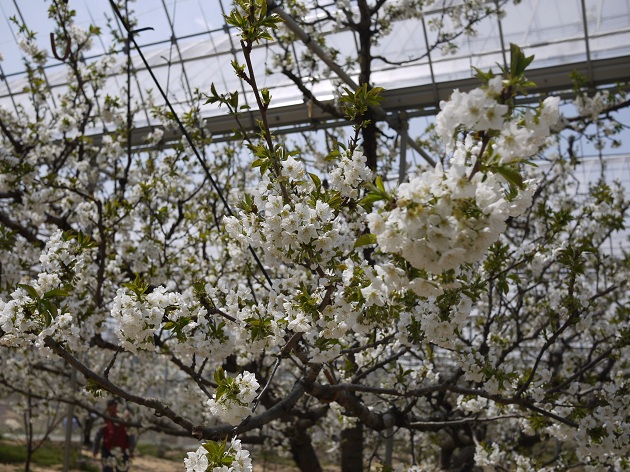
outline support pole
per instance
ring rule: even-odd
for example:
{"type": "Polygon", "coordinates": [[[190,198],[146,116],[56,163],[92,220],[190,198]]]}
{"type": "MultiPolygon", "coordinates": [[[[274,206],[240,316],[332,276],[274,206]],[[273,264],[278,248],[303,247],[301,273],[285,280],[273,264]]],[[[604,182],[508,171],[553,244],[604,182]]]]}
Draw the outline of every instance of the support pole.
{"type": "MultiPolygon", "coordinates": [[[[70,469],[70,458],[72,447],[72,434],[73,426],[74,408],[75,408],[73,403],[68,403],[67,410],[64,450],[63,465],[63,472],[68,472],[70,469]]],[[[70,378],[72,395],[74,396],[76,388],[77,378],[77,370],[71,367],[71,380],[70,378]]]]}
{"type": "Polygon", "coordinates": [[[583,25],[584,38],[585,42],[586,54],[586,58],[587,70],[588,74],[589,86],[593,87],[593,70],[591,58],[590,45],[589,35],[588,28],[588,19],[586,9],[585,0],[581,0],[581,5],[583,25]]]}
{"type": "Polygon", "coordinates": [[[394,432],[393,427],[390,426],[385,432],[386,436],[385,443],[385,465],[387,468],[387,470],[392,470],[393,458],[393,454],[394,432]]]}
{"type": "Polygon", "coordinates": [[[399,172],[399,185],[405,181],[406,177],[407,170],[406,153],[408,134],[408,124],[406,112],[402,111],[399,115],[400,127],[400,140],[401,138],[400,147],[399,172]]]}

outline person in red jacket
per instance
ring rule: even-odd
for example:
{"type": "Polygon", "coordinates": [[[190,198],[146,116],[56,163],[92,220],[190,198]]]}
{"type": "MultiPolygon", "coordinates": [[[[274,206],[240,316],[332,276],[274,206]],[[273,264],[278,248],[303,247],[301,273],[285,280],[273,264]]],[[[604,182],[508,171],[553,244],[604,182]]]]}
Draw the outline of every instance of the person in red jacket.
{"type": "Polygon", "coordinates": [[[93,448],[93,453],[95,458],[100,446],[103,472],[126,472],[129,468],[129,448],[130,444],[128,435],[125,426],[115,419],[118,418],[118,402],[114,399],[110,399],[107,404],[105,423],[97,432],[93,448]]]}

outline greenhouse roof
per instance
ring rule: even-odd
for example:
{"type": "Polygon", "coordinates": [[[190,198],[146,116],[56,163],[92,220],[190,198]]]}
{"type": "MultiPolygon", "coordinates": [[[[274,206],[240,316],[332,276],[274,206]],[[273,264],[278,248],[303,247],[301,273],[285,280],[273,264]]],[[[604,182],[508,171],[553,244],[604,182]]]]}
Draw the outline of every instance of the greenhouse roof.
{"type": "MultiPolygon", "coordinates": [[[[510,1],[504,5],[505,17],[488,17],[478,24],[478,35],[461,36],[455,40],[458,48],[454,54],[427,53],[427,45],[435,41],[435,32],[428,26],[452,1],[440,0],[420,18],[394,22],[390,33],[374,50],[396,66],[383,61],[375,61],[372,82],[387,89],[384,107],[387,112],[405,111],[411,114],[432,114],[441,100],[447,97],[454,88],[469,88],[478,82],[471,78],[474,68],[487,69],[508,61],[510,43],[518,44],[535,57],[534,68],[528,76],[537,84],[539,92],[571,90],[570,72],[578,69],[593,86],[630,80],[630,3],[626,0],[568,0],[556,1],[524,0],[517,5],[510,1]]],[[[232,7],[224,0],[145,0],[133,4],[139,28],[154,28],[138,34],[136,38],[150,67],[178,111],[189,107],[194,90],[208,91],[213,82],[219,92],[239,90],[251,106],[253,100],[246,87],[232,72],[231,61],[239,56],[237,32],[227,26],[222,15],[232,7]]],[[[0,50],[5,59],[0,64],[0,105],[11,109],[16,103],[27,104],[24,89],[26,78],[17,40],[17,28],[8,17],[20,17],[28,27],[37,32],[41,45],[50,51],[47,35],[55,28],[40,0],[15,0],[0,4],[6,28],[0,29],[0,50]]],[[[272,69],[274,43],[255,48],[253,55],[254,66],[259,72],[261,86],[269,87],[273,98],[272,125],[289,132],[302,127],[322,126],[333,118],[304,104],[303,93],[281,73],[265,74],[265,70],[272,69]]],[[[105,31],[86,61],[95,60],[107,52],[112,39],[107,27],[108,21],[122,32],[122,26],[116,19],[108,0],[69,0],[69,6],[77,11],[77,24],[84,27],[94,23],[105,31]]],[[[234,125],[223,109],[207,105],[201,109],[208,128],[218,141],[227,136],[234,125]]],[[[130,54],[137,77],[131,91],[136,100],[144,102],[148,90],[156,87],[136,50],[130,54]]],[[[327,34],[327,45],[338,50],[340,64],[355,51],[355,39],[351,31],[338,31],[327,34]]],[[[333,101],[335,73],[325,73],[320,77],[308,77],[306,83],[319,101],[333,101]]],[[[103,94],[116,95],[126,84],[125,53],[119,50],[103,94]]],[[[45,69],[47,81],[52,89],[61,92],[67,87],[64,64],[50,56],[45,69]]],[[[149,112],[136,115],[136,139],[141,141],[151,125],[149,112]]],[[[298,55],[308,46],[295,42],[295,51],[298,55]]],[[[355,81],[358,70],[344,70],[355,81]]],[[[154,92],[155,103],[160,104],[162,99],[154,92]]]]}

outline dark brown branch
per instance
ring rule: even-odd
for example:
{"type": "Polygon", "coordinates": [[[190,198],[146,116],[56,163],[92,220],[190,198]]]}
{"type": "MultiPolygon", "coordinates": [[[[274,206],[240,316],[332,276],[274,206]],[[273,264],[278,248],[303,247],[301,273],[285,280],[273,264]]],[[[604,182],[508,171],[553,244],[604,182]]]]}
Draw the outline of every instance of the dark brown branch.
{"type": "MultiPolygon", "coordinates": [[[[170,361],[192,378],[203,391],[207,394],[207,387],[216,388],[216,384],[215,383],[204,378],[194,371],[192,367],[186,365],[179,359],[175,355],[171,355],[170,361]]],[[[90,341],[90,346],[98,346],[98,347],[116,352],[120,349],[120,347],[103,339],[98,333],[90,341]]]]}
{"type": "Polygon", "coordinates": [[[331,104],[322,102],[315,97],[311,90],[308,89],[304,84],[301,77],[298,76],[290,70],[284,67],[281,72],[295,84],[306,99],[309,100],[323,111],[336,118],[342,119],[346,116],[331,104]]]}
{"type": "MultiPolygon", "coordinates": [[[[113,418],[102,412],[102,410],[93,407],[93,406],[76,399],[71,399],[66,396],[46,396],[22,389],[10,383],[3,379],[0,379],[0,383],[12,391],[17,394],[28,396],[39,400],[50,401],[55,401],[66,404],[72,404],[82,409],[99,417],[111,420],[129,427],[141,428],[155,431],[174,436],[190,437],[190,433],[184,430],[174,428],[170,425],[165,424],[154,418],[149,418],[152,424],[148,425],[131,421],[123,421],[120,417],[113,418]]],[[[240,439],[245,442],[243,438],[240,439]]]]}
{"type": "Polygon", "coordinates": [[[408,350],[405,346],[397,353],[377,363],[373,366],[366,370],[361,372],[357,372],[353,378],[353,382],[356,382],[366,377],[371,373],[385,366],[405,354],[408,350]]]}
{"type": "Polygon", "coordinates": [[[36,235],[27,229],[27,228],[12,220],[4,213],[0,212],[0,223],[10,229],[15,231],[25,239],[34,245],[39,248],[43,248],[46,244],[44,242],[38,239],[36,235]]]}
{"type": "Polygon", "coordinates": [[[407,425],[410,429],[418,429],[422,431],[436,431],[440,429],[452,427],[458,427],[486,422],[500,421],[507,419],[522,418],[522,415],[505,415],[503,416],[499,416],[483,418],[472,417],[453,420],[441,421],[416,421],[412,422],[407,425]]]}
{"type": "Polygon", "coordinates": [[[53,224],[61,230],[66,231],[73,231],[72,227],[67,221],[67,220],[61,217],[55,216],[45,211],[46,221],[48,223],[53,224]]]}
{"type": "MultiPolygon", "coordinates": [[[[620,103],[609,107],[605,109],[600,112],[600,116],[602,115],[606,115],[609,113],[617,111],[630,106],[630,99],[624,101],[620,103]]],[[[588,120],[592,115],[581,115],[576,117],[567,118],[567,122],[573,122],[583,120],[588,120]]],[[[563,129],[573,129],[570,125],[563,129]]]]}
{"type": "Polygon", "coordinates": [[[153,410],[157,414],[168,418],[188,432],[192,432],[194,426],[192,422],[175,413],[171,408],[165,405],[156,398],[147,398],[132,394],[111,382],[106,378],[97,374],[81,362],[69,352],[59,343],[48,335],[44,340],[44,344],[49,348],[57,355],[63,359],[71,366],[75,368],[87,378],[94,382],[102,388],[113,394],[133,403],[144,406],[153,410]]]}
{"type": "Polygon", "coordinates": [[[548,417],[566,425],[576,428],[578,427],[578,423],[541,408],[534,405],[532,400],[522,397],[509,397],[507,398],[497,394],[491,394],[483,390],[454,386],[450,386],[449,390],[454,393],[458,393],[466,395],[476,396],[488,399],[500,404],[507,405],[517,405],[540,414],[542,416],[548,417]]]}
{"type": "Polygon", "coordinates": [[[15,190],[17,191],[0,192],[0,199],[12,199],[19,203],[21,203],[22,199],[22,193],[23,192],[15,190]]]}
{"type": "Polygon", "coordinates": [[[321,369],[321,365],[314,365],[309,370],[304,379],[298,380],[294,385],[292,390],[285,398],[257,416],[248,418],[235,428],[229,425],[224,425],[208,428],[198,426],[194,428],[192,432],[193,436],[199,439],[219,439],[231,434],[236,435],[259,428],[276,419],[292,414],[292,408],[307,390],[307,385],[311,385],[314,381],[321,369]]]}
{"type": "Polygon", "coordinates": [[[593,368],[598,364],[604,360],[610,357],[613,351],[619,347],[618,345],[614,345],[595,358],[589,362],[581,368],[576,370],[574,374],[570,376],[564,381],[559,385],[549,390],[544,394],[548,395],[553,394],[560,391],[565,388],[573,382],[578,378],[593,368]]]}
{"type": "Polygon", "coordinates": [[[4,134],[10,142],[14,148],[17,154],[23,154],[24,150],[23,144],[16,139],[13,134],[8,128],[2,120],[0,120],[0,129],[4,134]]]}

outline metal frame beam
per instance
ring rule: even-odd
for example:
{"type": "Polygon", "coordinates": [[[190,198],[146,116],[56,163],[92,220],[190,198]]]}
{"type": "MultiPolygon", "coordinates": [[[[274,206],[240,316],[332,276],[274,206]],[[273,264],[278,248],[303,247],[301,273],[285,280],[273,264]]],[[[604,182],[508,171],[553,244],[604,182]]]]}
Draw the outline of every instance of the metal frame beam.
{"type": "MultiPolygon", "coordinates": [[[[418,86],[389,90],[383,93],[384,100],[381,106],[388,116],[393,118],[392,114],[405,111],[409,117],[428,116],[436,114],[439,109],[439,101],[448,99],[454,89],[469,90],[479,85],[478,78],[468,78],[454,81],[438,83],[436,88],[432,83],[418,86]]],[[[268,118],[270,125],[277,133],[284,134],[295,131],[314,130],[349,125],[349,122],[333,117],[317,108],[311,107],[306,103],[292,105],[268,109],[268,118]]],[[[537,85],[530,90],[530,94],[518,100],[525,103],[538,101],[541,95],[572,91],[573,83],[569,77],[572,72],[577,71],[586,75],[588,71],[588,63],[581,62],[530,70],[526,76],[537,85]]],[[[610,85],[625,81],[630,81],[630,71],[628,67],[630,56],[591,61],[593,73],[593,85],[598,86],[610,85]]],[[[233,118],[228,115],[218,115],[204,118],[204,129],[213,136],[215,142],[222,142],[230,140],[236,126],[233,118]]],[[[132,145],[142,147],[146,142],[146,136],[154,130],[155,126],[146,125],[135,128],[132,132],[132,145]]],[[[168,146],[182,138],[179,130],[165,129],[162,145],[168,146]]],[[[99,143],[102,136],[101,132],[90,136],[95,144],[99,143]]],[[[258,118],[257,111],[252,111],[253,118],[258,118]]],[[[334,103],[330,100],[323,103],[334,103]]]]}

